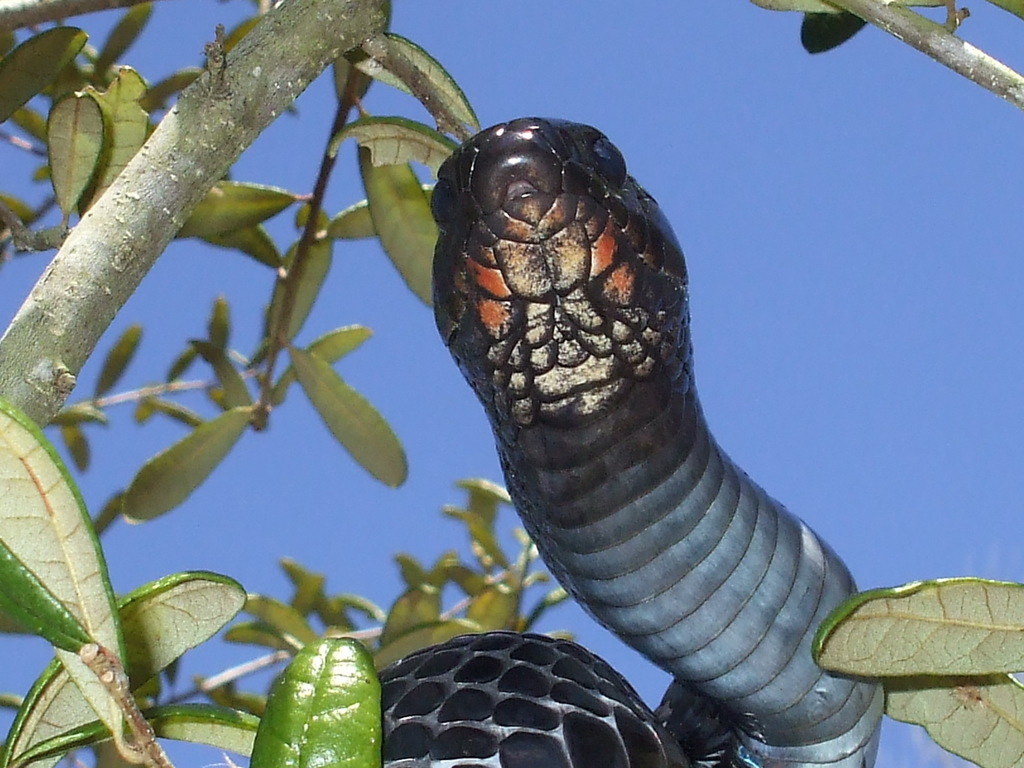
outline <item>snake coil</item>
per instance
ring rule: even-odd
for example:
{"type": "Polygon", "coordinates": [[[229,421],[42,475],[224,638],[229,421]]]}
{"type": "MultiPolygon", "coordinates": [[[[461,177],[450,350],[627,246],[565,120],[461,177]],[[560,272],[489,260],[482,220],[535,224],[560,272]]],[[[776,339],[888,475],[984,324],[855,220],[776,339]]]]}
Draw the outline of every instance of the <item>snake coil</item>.
{"type": "Polygon", "coordinates": [[[687,275],[681,248],[656,202],[628,175],[622,155],[604,135],[587,125],[526,117],[493,127],[468,140],[441,167],[431,205],[440,230],[434,264],[434,305],[438,330],[490,418],[508,488],[523,522],[553,574],[597,620],[676,678],[658,712],[669,728],[695,693],[723,712],[738,743],[730,759],[762,766],[870,768],[874,762],[882,702],[879,686],[825,673],[812,662],[809,644],[819,622],[856,587],[843,562],[814,533],[746,476],[718,446],[707,427],[695,389],[689,328],[687,275]]]}

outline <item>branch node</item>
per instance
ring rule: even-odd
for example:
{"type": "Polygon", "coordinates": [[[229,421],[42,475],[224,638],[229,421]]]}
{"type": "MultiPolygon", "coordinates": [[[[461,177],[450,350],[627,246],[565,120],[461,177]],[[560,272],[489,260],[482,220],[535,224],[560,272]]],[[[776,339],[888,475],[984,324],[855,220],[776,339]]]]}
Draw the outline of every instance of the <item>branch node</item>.
{"type": "Polygon", "coordinates": [[[206,69],[209,74],[209,94],[215,98],[227,98],[230,94],[230,89],[226,81],[225,72],[227,63],[225,45],[225,28],[223,24],[218,24],[215,29],[215,40],[204,45],[204,52],[206,59],[206,69]]]}

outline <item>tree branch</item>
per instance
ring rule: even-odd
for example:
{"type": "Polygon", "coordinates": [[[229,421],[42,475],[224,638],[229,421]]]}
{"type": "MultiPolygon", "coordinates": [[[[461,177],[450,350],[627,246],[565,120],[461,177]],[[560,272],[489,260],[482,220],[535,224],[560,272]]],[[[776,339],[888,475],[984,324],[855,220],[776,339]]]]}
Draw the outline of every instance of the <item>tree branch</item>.
{"type": "MultiPolygon", "coordinates": [[[[951,33],[942,26],[906,8],[880,0],[828,0],[832,5],[850,12],[880,28],[977,84],[1009,102],[1024,111],[1024,77],[989,55],[951,33]]],[[[1009,10],[1010,3],[997,3],[1009,10]]]]}
{"type": "Polygon", "coordinates": [[[150,0],[0,0],[0,32],[13,30],[47,22],[62,20],[75,16],[97,11],[134,6],[150,0]]]}
{"type": "Polygon", "coordinates": [[[181,94],[177,103],[117,179],[75,227],[18,312],[0,342],[0,393],[40,424],[48,423],[70,392],[79,370],[116,314],[199,201],[267,125],[280,114],[330,62],[384,28],[385,17],[380,0],[289,0],[268,13],[228,56],[224,70],[205,74],[181,94]]]}

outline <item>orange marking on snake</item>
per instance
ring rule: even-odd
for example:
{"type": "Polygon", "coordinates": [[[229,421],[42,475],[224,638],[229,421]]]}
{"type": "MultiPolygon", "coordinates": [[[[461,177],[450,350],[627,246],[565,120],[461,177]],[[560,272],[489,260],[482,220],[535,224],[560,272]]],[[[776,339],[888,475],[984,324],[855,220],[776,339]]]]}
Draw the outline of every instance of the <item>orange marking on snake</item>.
{"type": "Polygon", "coordinates": [[[473,260],[468,260],[467,265],[471,280],[480,288],[493,296],[504,298],[510,297],[511,293],[500,270],[486,267],[473,260]]]}
{"type": "Polygon", "coordinates": [[[633,294],[635,279],[635,271],[629,263],[622,263],[615,268],[605,281],[605,294],[616,303],[625,304],[629,302],[633,294]]]}
{"type": "Polygon", "coordinates": [[[480,321],[487,331],[495,335],[499,334],[505,322],[509,319],[510,313],[508,305],[506,303],[486,298],[481,298],[476,303],[476,310],[480,321]]]}
{"type": "Polygon", "coordinates": [[[599,275],[611,267],[616,253],[617,248],[616,239],[606,230],[600,234],[594,243],[592,249],[591,276],[599,275]]]}

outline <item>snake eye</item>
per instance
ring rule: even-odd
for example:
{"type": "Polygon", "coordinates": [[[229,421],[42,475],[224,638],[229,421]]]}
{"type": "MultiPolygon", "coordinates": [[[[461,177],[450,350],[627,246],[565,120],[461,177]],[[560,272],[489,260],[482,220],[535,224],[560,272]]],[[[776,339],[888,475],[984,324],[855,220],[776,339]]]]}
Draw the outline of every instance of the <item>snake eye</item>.
{"type": "Polygon", "coordinates": [[[614,187],[620,187],[625,183],[627,176],[625,160],[617,148],[606,137],[602,136],[596,139],[591,148],[594,156],[596,168],[609,184],[614,187]]]}
{"type": "Polygon", "coordinates": [[[437,181],[431,194],[431,210],[434,220],[439,224],[451,220],[455,213],[455,194],[451,183],[446,179],[441,178],[437,181]]]}

